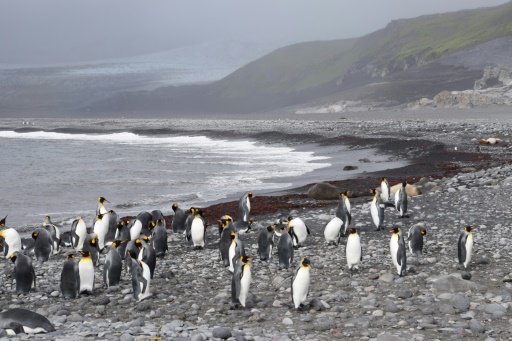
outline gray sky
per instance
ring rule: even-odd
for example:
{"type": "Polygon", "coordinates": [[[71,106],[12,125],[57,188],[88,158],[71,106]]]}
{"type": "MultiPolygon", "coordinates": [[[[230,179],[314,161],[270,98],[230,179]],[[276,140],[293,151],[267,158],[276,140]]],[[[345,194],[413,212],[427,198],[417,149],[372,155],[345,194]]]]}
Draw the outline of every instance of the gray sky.
{"type": "Polygon", "coordinates": [[[232,40],[289,43],[314,40],[325,40],[361,36],[381,28],[394,19],[415,17],[424,14],[439,13],[464,9],[492,6],[508,2],[507,0],[340,0],[110,0],[0,0],[0,63],[52,63],[96,60],[137,55],[166,50],[181,46],[219,40],[232,40]]]}

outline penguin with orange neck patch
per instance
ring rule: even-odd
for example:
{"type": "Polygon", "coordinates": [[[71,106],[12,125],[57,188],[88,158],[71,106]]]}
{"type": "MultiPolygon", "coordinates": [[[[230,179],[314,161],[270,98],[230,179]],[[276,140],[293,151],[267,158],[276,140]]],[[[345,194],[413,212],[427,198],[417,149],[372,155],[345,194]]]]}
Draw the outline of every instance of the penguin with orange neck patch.
{"type": "Polygon", "coordinates": [[[458,253],[459,269],[467,269],[472,256],[473,250],[473,244],[474,244],[472,231],[474,230],[475,226],[465,226],[463,230],[459,237],[458,242],[458,253]]]}

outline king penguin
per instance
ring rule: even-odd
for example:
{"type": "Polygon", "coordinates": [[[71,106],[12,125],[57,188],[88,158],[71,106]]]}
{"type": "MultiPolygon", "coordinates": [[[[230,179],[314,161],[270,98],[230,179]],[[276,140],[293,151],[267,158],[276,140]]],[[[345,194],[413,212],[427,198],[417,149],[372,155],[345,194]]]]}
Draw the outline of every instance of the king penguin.
{"type": "Polygon", "coordinates": [[[280,229],[281,236],[278,243],[278,249],[279,269],[288,269],[293,261],[294,253],[293,242],[292,237],[293,239],[293,227],[288,230],[284,227],[280,229]]]}
{"type": "Polygon", "coordinates": [[[377,189],[372,190],[372,191],[374,195],[373,199],[371,203],[370,209],[372,220],[376,230],[378,231],[382,229],[382,227],[384,219],[384,212],[385,204],[382,200],[380,195],[378,189],[377,189]]]}
{"type": "Polygon", "coordinates": [[[121,244],[121,240],[114,240],[108,248],[108,252],[105,259],[105,263],[103,269],[103,282],[106,287],[116,286],[119,285],[120,280],[122,271],[122,260],[117,248],[121,244]]]}
{"type": "Polygon", "coordinates": [[[402,182],[402,187],[395,194],[395,206],[400,215],[400,218],[409,218],[409,215],[405,214],[407,213],[407,206],[408,202],[406,188],[407,184],[407,180],[402,182]]]}
{"type": "Polygon", "coordinates": [[[242,305],[242,307],[246,307],[246,300],[248,296],[250,286],[252,278],[249,262],[254,259],[246,256],[240,256],[236,263],[232,276],[231,289],[232,302],[235,306],[242,305]]]}
{"type": "Polygon", "coordinates": [[[394,266],[396,267],[398,275],[401,277],[406,274],[406,252],[405,241],[400,227],[396,227],[389,231],[393,234],[392,235],[390,241],[390,251],[394,266]]]}
{"type": "Polygon", "coordinates": [[[262,230],[259,235],[258,242],[258,254],[261,261],[267,261],[271,259],[274,245],[274,236],[276,224],[272,226],[269,226],[262,230]]]}
{"type": "Polygon", "coordinates": [[[41,333],[49,333],[55,331],[55,329],[51,322],[44,316],[29,310],[20,308],[14,308],[0,313],[0,329],[4,329],[10,337],[20,333],[32,334],[41,333]]]}
{"type": "Polygon", "coordinates": [[[80,290],[80,278],[79,267],[78,263],[74,254],[68,254],[64,263],[63,268],[61,273],[60,286],[61,291],[62,295],[65,299],[74,299],[78,297],[80,290]]]}
{"type": "Polygon", "coordinates": [[[102,214],[106,214],[108,212],[104,205],[105,202],[109,202],[104,197],[100,197],[97,199],[98,203],[95,216],[96,215],[102,214]]]}
{"type": "Polygon", "coordinates": [[[156,265],[156,253],[154,249],[150,243],[148,236],[142,236],[142,238],[136,240],[139,240],[139,243],[136,242],[136,245],[139,250],[138,260],[142,260],[150,269],[150,278],[153,279],[154,272],[156,265]]]}
{"type": "Polygon", "coordinates": [[[140,212],[136,218],[136,219],[141,222],[142,227],[141,228],[140,234],[148,236],[151,234],[149,229],[149,225],[152,220],[152,216],[151,213],[147,212],[140,212]]]}
{"type": "Polygon", "coordinates": [[[174,233],[184,233],[185,231],[185,225],[186,217],[184,211],[180,208],[178,206],[176,203],[172,205],[172,210],[174,211],[174,215],[172,221],[172,229],[174,233]]]}
{"type": "Polygon", "coordinates": [[[153,227],[151,241],[152,239],[152,244],[155,251],[157,257],[161,258],[165,256],[168,250],[167,235],[165,220],[161,219],[157,219],[155,222],[155,226],[153,227]]]}
{"type": "Polygon", "coordinates": [[[79,218],[73,221],[71,228],[71,240],[73,248],[77,251],[82,251],[83,247],[87,234],[86,224],[82,218],[83,217],[79,217],[79,218]]]}
{"type": "Polygon", "coordinates": [[[310,279],[310,272],[311,264],[308,258],[302,258],[300,263],[294,271],[291,282],[291,295],[294,306],[298,310],[304,307],[304,303],[306,300],[309,291],[310,279]]]}
{"type": "Polygon", "coordinates": [[[121,220],[117,225],[117,230],[115,236],[115,240],[131,240],[130,230],[129,226],[131,222],[130,221],[130,220],[125,221],[121,220]]]}
{"type": "Polygon", "coordinates": [[[36,289],[36,275],[30,257],[26,256],[19,251],[14,252],[10,257],[14,265],[14,270],[13,270],[16,282],[16,294],[28,294],[31,289],[33,283],[36,289]]]}
{"type": "Polygon", "coordinates": [[[360,241],[360,237],[356,229],[350,227],[346,247],[346,256],[347,264],[350,271],[354,268],[357,269],[359,268],[359,264],[362,260],[362,249],[360,241]]]}
{"type": "Polygon", "coordinates": [[[60,231],[58,227],[54,224],[52,222],[50,216],[47,215],[44,222],[43,223],[44,229],[45,227],[50,234],[53,245],[53,254],[57,254],[59,250],[61,240],[60,235],[60,231]]]}
{"type": "Polygon", "coordinates": [[[107,216],[103,218],[105,219],[106,218],[108,223],[108,227],[106,236],[105,237],[105,244],[108,245],[115,240],[115,236],[117,231],[117,226],[119,222],[119,215],[113,210],[109,210],[107,216]]]}
{"type": "Polygon", "coordinates": [[[235,232],[231,231],[230,236],[230,245],[228,251],[228,257],[229,265],[228,270],[231,272],[235,271],[234,270],[234,261],[236,258],[236,242],[235,238],[236,236],[235,232]]]}
{"type": "Polygon", "coordinates": [[[473,250],[473,234],[474,226],[465,226],[463,230],[459,237],[458,242],[458,253],[459,269],[467,269],[469,263],[471,259],[473,250]]]}
{"type": "Polygon", "coordinates": [[[423,245],[423,239],[427,232],[425,228],[423,226],[419,225],[415,225],[409,229],[408,236],[408,241],[409,249],[412,255],[418,256],[418,257],[422,255],[423,245]]]}
{"type": "Polygon", "coordinates": [[[84,293],[92,294],[94,287],[94,266],[93,262],[91,258],[91,253],[88,251],[81,251],[82,257],[79,263],[80,291],[79,289],[80,294],[86,292],[84,293]]]}
{"type": "Polygon", "coordinates": [[[88,251],[92,260],[94,266],[97,266],[99,263],[99,254],[100,250],[99,249],[97,235],[94,233],[90,233],[86,238],[83,247],[83,251],[88,251]]]}
{"type": "Polygon", "coordinates": [[[325,239],[328,244],[328,245],[332,244],[336,245],[336,243],[339,243],[341,239],[341,230],[344,224],[344,223],[339,217],[335,217],[329,221],[326,225],[324,229],[324,235],[325,239]]]}
{"type": "Polygon", "coordinates": [[[98,245],[100,253],[105,247],[105,240],[108,230],[109,226],[108,215],[106,214],[100,214],[96,216],[96,219],[93,225],[93,231],[97,236],[98,245]]]}
{"type": "Polygon", "coordinates": [[[384,202],[385,200],[385,202],[390,200],[390,187],[387,178],[383,177],[381,183],[381,197],[384,202]]]}
{"type": "Polygon", "coordinates": [[[192,207],[189,209],[190,213],[186,218],[185,221],[185,232],[184,230],[185,235],[185,239],[190,243],[192,242],[191,237],[191,229],[192,223],[195,218],[195,213],[197,210],[196,208],[192,207]]]}
{"type": "Polygon", "coordinates": [[[8,228],[0,231],[0,242],[3,246],[3,253],[6,259],[10,258],[10,257],[14,252],[22,250],[22,245],[21,238],[17,231],[13,228],[8,228]]]}
{"type": "Polygon", "coordinates": [[[150,282],[151,280],[149,267],[142,261],[138,261],[132,258],[131,259],[132,264],[131,266],[132,282],[132,286],[134,297],[137,301],[141,301],[147,297],[151,296],[150,289],[150,282]]]}
{"type": "MultiPolygon", "coordinates": [[[[219,255],[220,259],[225,267],[230,266],[230,247],[234,241],[234,233],[231,220],[224,219],[220,221],[222,231],[220,236],[219,247],[219,255]]],[[[234,249],[233,251],[233,257],[234,255],[234,249]]]]}
{"type": "Polygon", "coordinates": [[[340,232],[340,237],[346,235],[347,229],[348,227],[351,223],[351,206],[350,202],[348,198],[348,192],[342,192],[341,194],[340,192],[338,204],[336,212],[336,217],[340,218],[343,222],[343,225],[340,232]]]}
{"type": "Polygon", "coordinates": [[[190,231],[190,237],[195,249],[203,249],[205,245],[206,239],[206,230],[207,226],[201,216],[198,210],[194,212],[194,217],[191,224],[190,231]]]}
{"type": "Polygon", "coordinates": [[[6,226],[6,221],[7,215],[1,220],[0,221],[0,227],[2,227],[2,228],[6,226]]]}
{"type": "Polygon", "coordinates": [[[293,227],[293,230],[296,236],[293,240],[294,247],[297,249],[301,246],[306,239],[307,237],[310,233],[310,231],[308,227],[304,222],[303,220],[297,217],[290,216],[289,218],[288,216],[288,225],[289,227],[293,227]]]}
{"type": "Polygon", "coordinates": [[[250,199],[252,198],[253,194],[252,192],[245,192],[239,200],[238,207],[238,216],[239,220],[245,221],[249,221],[249,218],[251,207],[250,199]]]}
{"type": "Polygon", "coordinates": [[[53,242],[50,234],[46,229],[42,228],[37,228],[32,234],[33,239],[35,240],[34,249],[34,253],[37,261],[42,262],[48,261],[48,260],[53,252],[53,242]]]}

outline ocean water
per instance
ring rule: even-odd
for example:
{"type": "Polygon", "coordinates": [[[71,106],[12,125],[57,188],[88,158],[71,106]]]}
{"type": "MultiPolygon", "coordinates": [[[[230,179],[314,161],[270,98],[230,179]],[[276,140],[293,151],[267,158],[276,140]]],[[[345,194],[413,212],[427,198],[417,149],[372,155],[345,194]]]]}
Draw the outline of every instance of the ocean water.
{"type": "Polygon", "coordinates": [[[246,191],[258,192],[288,188],[293,184],[287,181],[319,169],[331,166],[330,157],[317,155],[313,151],[297,150],[286,146],[266,145],[253,141],[217,139],[204,136],[160,135],[156,136],[138,135],[130,132],[73,134],[41,131],[21,132],[5,130],[0,132],[0,158],[2,166],[0,205],[0,218],[8,214],[7,225],[27,230],[41,224],[47,214],[65,231],[70,228],[72,220],[79,216],[84,217],[88,225],[92,224],[98,197],[103,196],[108,200],[107,209],[113,209],[121,215],[136,215],[141,212],[159,209],[168,215],[174,202],[185,208],[227,198],[234,198],[246,191]]]}

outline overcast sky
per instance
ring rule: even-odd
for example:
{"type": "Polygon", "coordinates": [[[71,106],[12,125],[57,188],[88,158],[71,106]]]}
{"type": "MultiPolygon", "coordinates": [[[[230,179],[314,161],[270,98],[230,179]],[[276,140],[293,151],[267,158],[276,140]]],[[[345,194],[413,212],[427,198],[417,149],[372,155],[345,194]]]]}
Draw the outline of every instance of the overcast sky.
{"type": "Polygon", "coordinates": [[[509,1],[501,0],[307,0],[115,0],[0,0],[0,63],[53,63],[82,61],[131,56],[171,49],[177,47],[211,41],[230,40],[289,43],[305,41],[334,39],[361,36],[381,28],[394,19],[415,17],[419,15],[498,5],[509,1]]]}

